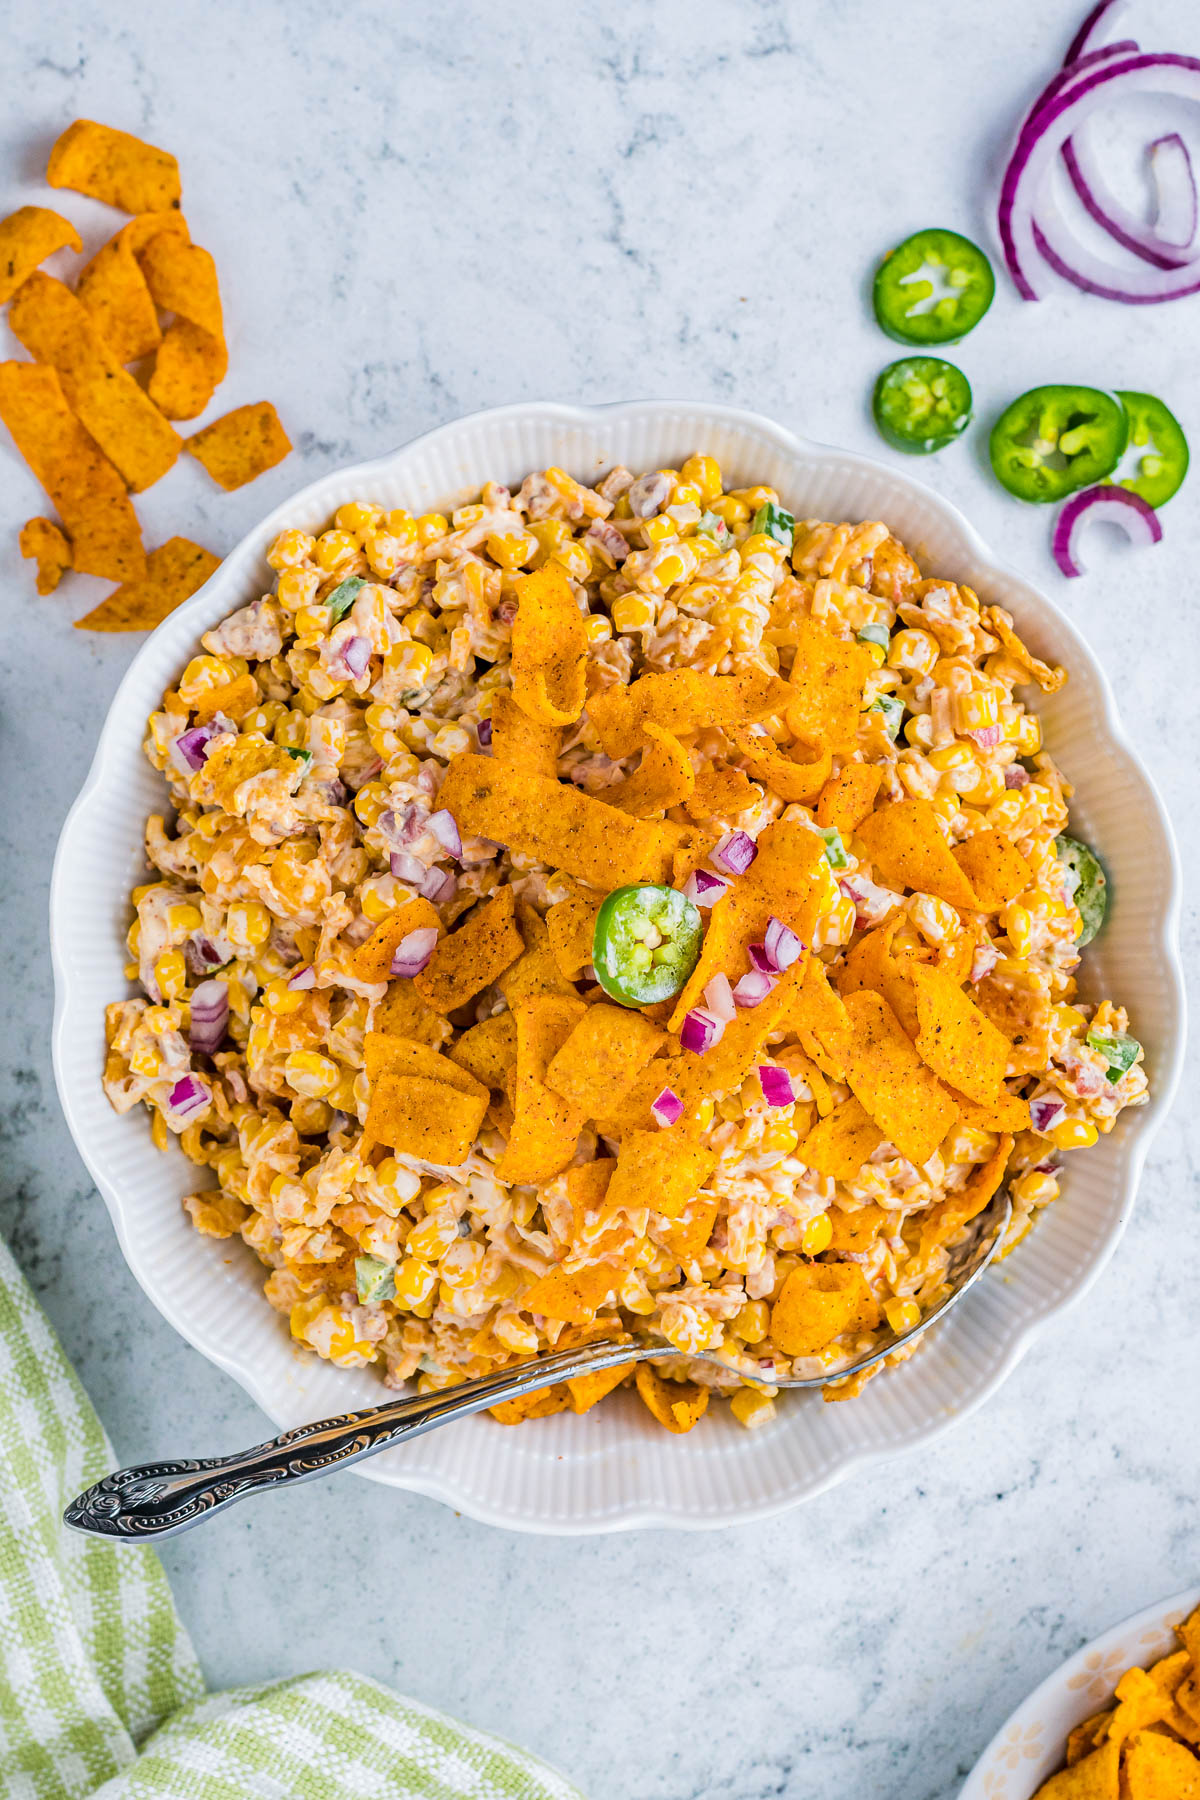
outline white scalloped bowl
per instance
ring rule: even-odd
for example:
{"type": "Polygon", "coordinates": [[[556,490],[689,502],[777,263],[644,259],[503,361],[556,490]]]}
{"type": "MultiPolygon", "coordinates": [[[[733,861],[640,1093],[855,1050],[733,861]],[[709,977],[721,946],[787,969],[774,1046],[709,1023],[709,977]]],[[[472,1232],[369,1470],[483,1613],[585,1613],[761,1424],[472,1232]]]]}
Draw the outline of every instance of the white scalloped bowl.
{"type": "Polygon", "coordinates": [[[1195,1587],[1141,1611],[1081,1648],[1026,1698],[994,1736],[958,1796],[958,1800],[1031,1800],[1043,1783],[1065,1762],[1067,1736],[1076,1726],[1111,1703],[1117,1682],[1129,1666],[1147,1667],[1176,1648],[1175,1627],[1200,1604],[1200,1588],[1195,1587]]]}
{"type": "MultiPolygon", "coordinates": [[[[970,584],[985,601],[1004,604],[1038,653],[1072,671],[1063,693],[1039,701],[1048,742],[1077,786],[1074,819],[1079,833],[1102,848],[1113,882],[1109,925],[1086,959],[1088,988],[1120,995],[1146,1045],[1153,1098],[1084,1158],[1072,1159],[1064,1195],[1005,1265],[1004,1280],[985,1280],[905,1365],[878,1378],[855,1402],[829,1406],[818,1396],[785,1396],[774,1424],[750,1434],[721,1407],[685,1439],[664,1434],[624,1392],[583,1418],[565,1414],[512,1429],[480,1416],[361,1464],[365,1478],[430,1495],[483,1521],[529,1531],[584,1533],[644,1526],[709,1527],[774,1514],[873,1464],[930,1440],[990,1395],[1045,1323],[1086,1290],[1114,1250],[1128,1216],[1145,1153],[1176,1085],[1184,1035],[1184,1002],[1176,937],[1179,873],[1171,832],[1151,783],[1119,725],[1108,684],[1080,636],[1046,599],[996,560],[956,510],[910,478],[861,456],[803,441],[754,413],[698,403],[645,402],[590,409],[538,403],[486,411],[439,429],[382,459],[325,476],[279,507],[232,551],[205,587],[159,625],[134,660],[111,706],[89,777],[63,828],[51,888],[51,934],[57,991],[53,1057],[61,1102],[78,1148],[109,1208],[126,1260],[153,1303],[197,1349],[240,1382],[282,1429],[381,1400],[377,1378],[296,1354],[283,1322],[263,1300],[257,1260],[194,1232],[178,1202],[195,1174],[178,1149],[155,1151],[141,1109],[118,1118],[101,1092],[104,1004],[129,992],[123,973],[129,890],[143,878],[143,819],[162,805],[162,784],[141,753],[144,724],[208,627],[270,586],[264,551],[285,522],[317,530],[341,503],[357,496],[419,512],[462,504],[490,477],[516,486],[529,470],[558,464],[587,479],[615,461],[636,469],[676,465],[698,447],[715,456],[734,484],[768,482],[799,517],[885,520],[930,571],[970,584]]],[[[163,1452],[213,1450],[187,1441],[185,1412],[162,1423],[163,1452]]]]}

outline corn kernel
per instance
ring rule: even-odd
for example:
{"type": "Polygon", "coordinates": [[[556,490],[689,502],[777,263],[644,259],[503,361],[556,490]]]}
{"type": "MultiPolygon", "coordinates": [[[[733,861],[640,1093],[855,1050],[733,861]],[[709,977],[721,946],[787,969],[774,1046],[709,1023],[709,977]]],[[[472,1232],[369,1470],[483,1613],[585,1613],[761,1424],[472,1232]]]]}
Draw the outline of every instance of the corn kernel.
{"type": "Polygon", "coordinates": [[[341,531],[351,534],[363,533],[372,528],[381,517],[381,508],[357,501],[353,501],[345,504],[339,508],[335,516],[335,523],[341,531]]]}
{"type": "Polygon", "coordinates": [[[529,532],[516,532],[505,534],[493,534],[486,539],[486,547],[494,562],[506,570],[515,570],[526,566],[539,549],[538,540],[529,532]]]}
{"type": "Polygon", "coordinates": [[[1063,1035],[1069,1035],[1086,1029],[1087,1021],[1083,1013],[1068,1004],[1058,1004],[1052,1010],[1056,1030],[1063,1035]]]}
{"type": "Polygon", "coordinates": [[[363,914],[374,924],[379,923],[395,910],[393,899],[378,887],[367,883],[361,888],[360,901],[363,914]]]}
{"type": "Polygon", "coordinates": [[[760,1390],[747,1386],[738,1389],[730,1399],[730,1408],[733,1415],[744,1428],[753,1430],[768,1424],[776,1417],[776,1410],[773,1399],[760,1390]]]}
{"type": "Polygon", "coordinates": [[[318,1293],[293,1304],[289,1312],[289,1325],[292,1336],[302,1342],[306,1341],[307,1328],[327,1306],[324,1294],[318,1293]]]}
{"type": "Polygon", "coordinates": [[[313,648],[321,643],[331,624],[330,610],[324,606],[304,605],[295,612],[295,628],[298,640],[302,648],[313,648]]]}
{"type": "Polygon", "coordinates": [[[687,459],[682,466],[681,475],[684,483],[697,489],[700,499],[706,502],[714,501],[722,492],[722,474],[719,464],[712,457],[696,454],[687,459]]]}
{"type": "Polygon", "coordinates": [[[403,642],[389,649],[385,659],[385,665],[389,672],[395,673],[415,689],[423,687],[428,679],[434,663],[433,653],[426,644],[416,642],[403,642]]]}
{"type": "Polygon", "coordinates": [[[1082,1119],[1069,1119],[1063,1121],[1052,1129],[1049,1135],[1056,1148],[1063,1151],[1071,1149],[1091,1147],[1097,1142],[1099,1133],[1096,1124],[1082,1119]]]}
{"type": "Polygon", "coordinates": [[[345,531],[334,529],[322,533],[316,542],[315,559],[320,569],[328,575],[357,554],[357,546],[353,538],[345,531]]]}
{"type": "Polygon", "coordinates": [[[182,953],[177,950],[169,950],[159,956],[154,965],[154,983],[165,1000],[169,1001],[178,997],[186,987],[187,975],[186,964],[182,953]]]}
{"type": "Polygon", "coordinates": [[[395,1157],[390,1156],[383,1159],[374,1169],[374,1180],[387,1196],[398,1208],[412,1200],[420,1189],[420,1178],[408,1167],[398,1162],[395,1157]]]}
{"type": "Polygon", "coordinates": [[[447,724],[438,729],[429,742],[429,749],[434,755],[447,760],[465,753],[470,749],[472,740],[466,730],[455,724],[447,724]]]}
{"type": "Polygon", "coordinates": [[[555,566],[561,567],[571,579],[581,582],[586,581],[592,571],[592,560],[588,548],[582,541],[572,539],[562,546],[554,555],[551,560],[555,566]]]}
{"type": "Polygon", "coordinates": [[[301,564],[310,558],[314,549],[314,540],[310,535],[296,528],[286,529],[277,536],[267,553],[268,564],[275,570],[280,571],[301,564]]]}
{"type": "Polygon", "coordinates": [[[646,596],[627,593],[613,602],[611,610],[613,626],[621,633],[643,630],[653,626],[656,615],[655,603],[646,596]]]}
{"type": "Polygon", "coordinates": [[[289,988],[287,977],[281,976],[270,982],[263,991],[263,997],[269,1011],[276,1016],[284,1016],[295,1012],[303,1004],[304,994],[303,990],[289,988]]]}
{"type": "Polygon", "coordinates": [[[1014,901],[1006,907],[1002,916],[1004,928],[1015,955],[1020,958],[1028,957],[1032,947],[1033,937],[1033,919],[1028,909],[1014,901]]]}
{"type": "Polygon", "coordinates": [[[1035,755],[1041,750],[1042,736],[1040,721],[1033,714],[1024,714],[1020,720],[1016,740],[1020,755],[1026,757],[1035,755]]]}
{"type": "Polygon", "coordinates": [[[799,1140],[797,1131],[785,1120],[773,1120],[765,1126],[760,1141],[761,1150],[768,1153],[780,1153],[787,1155],[796,1149],[799,1140]]]}
{"type": "Polygon", "coordinates": [[[368,828],[374,826],[380,816],[387,808],[388,792],[383,783],[377,780],[371,780],[364,784],[356,793],[353,803],[353,809],[360,822],[368,828]]]}
{"type": "Polygon", "coordinates": [[[999,724],[999,706],[995,689],[985,688],[954,696],[954,707],[956,729],[961,732],[988,729],[999,724]]]}
{"type": "Polygon", "coordinates": [[[437,1286],[437,1276],[435,1270],[427,1263],[411,1255],[405,1257],[397,1266],[394,1277],[396,1303],[405,1308],[411,1310],[431,1298],[437,1286]]]}
{"type": "Polygon", "coordinates": [[[742,500],[731,494],[724,494],[711,501],[711,510],[723,519],[728,529],[732,532],[745,529],[751,518],[751,508],[742,500]]]}
{"type": "Polygon", "coordinates": [[[655,580],[660,589],[664,591],[689,577],[693,571],[693,560],[689,557],[676,550],[664,556],[657,562],[653,571],[655,580]]]}
{"type": "Polygon", "coordinates": [[[921,1319],[921,1310],[919,1304],[912,1298],[891,1297],[883,1303],[883,1311],[888,1325],[892,1331],[898,1335],[913,1328],[921,1319]]]}
{"type": "Polygon", "coordinates": [[[586,637],[589,644],[596,644],[610,640],[613,635],[613,627],[610,619],[601,614],[592,614],[587,618],[585,626],[586,637]]]}
{"type": "Polygon", "coordinates": [[[705,1096],[700,1102],[693,1115],[696,1124],[701,1131],[707,1131],[712,1125],[715,1114],[715,1103],[711,1096],[705,1096]]]}
{"type": "Polygon", "coordinates": [[[968,769],[975,765],[975,754],[969,746],[956,743],[929,752],[927,759],[931,767],[941,773],[968,769]]]}
{"type": "Polygon", "coordinates": [[[266,906],[259,902],[235,902],[228,910],[226,921],[226,932],[234,949],[243,952],[259,948],[265,944],[270,935],[272,924],[271,916],[266,906]]]}
{"type": "Polygon", "coordinates": [[[181,936],[186,936],[202,927],[203,921],[199,908],[189,902],[169,907],[167,914],[167,921],[170,931],[181,936]]]}
{"type": "Polygon", "coordinates": [[[295,1051],[286,1058],[284,1065],[285,1078],[294,1091],[308,1098],[323,1098],[337,1082],[339,1073],[337,1065],[332,1060],[312,1051],[295,1051]]]}
{"type": "Polygon", "coordinates": [[[545,519],[531,522],[528,529],[535,538],[543,553],[548,557],[560,549],[571,540],[571,531],[569,526],[563,519],[545,519]]]}
{"type": "Polygon", "coordinates": [[[404,509],[393,509],[386,515],[386,528],[389,535],[396,539],[408,549],[418,542],[419,536],[417,522],[409,512],[404,509]]]}
{"type": "Polygon", "coordinates": [[[1059,1196],[1059,1183],[1053,1175],[1034,1170],[1023,1176],[1013,1183],[1011,1191],[1014,1201],[1031,1205],[1043,1205],[1059,1196]]]}
{"type": "Polygon", "coordinates": [[[802,1252],[808,1256],[817,1256],[827,1249],[832,1240],[833,1230],[832,1221],[827,1213],[821,1213],[809,1221],[805,1227],[801,1243],[802,1252]]]}
{"type": "Polygon", "coordinates": [[[767,1336],[770,1320],[770,1308],[764,1300],[752,1300],[743,1305],[732,1321],[731,1333],[743,1342],[749,1344],[759,1343],[767,1336]]]}
{"type": "Polygon", "coordinates": [[[674,520],[664,513],[645,519],[642,523],[642,530],[647,544],[661,543],[677,535],[678,528],[674,520]]]}
{"type": "Polygon", "coordinates": [[[179,681],[178,691],[185,705],[192,706],[207,693],[234,680],[240,672],[230,660],[211,655],[201,655],[190,660],[179,681]]]}
{"type": "Polygon", "coordinates": [[[446,535],[449,530],[449,524],[445,517],[439,513],[428,513],[419,516],[416,521],[417,539],[421,546],[424,547],[446,535]]]}
{"type": "Polygon", "coordinates": [[[937,662],[940,653],[938,644],[931,634],[919,629],[914,628],[900,630],[891,637],[886,661],[893,667],[920,676],[928,674],[937,662]]]}

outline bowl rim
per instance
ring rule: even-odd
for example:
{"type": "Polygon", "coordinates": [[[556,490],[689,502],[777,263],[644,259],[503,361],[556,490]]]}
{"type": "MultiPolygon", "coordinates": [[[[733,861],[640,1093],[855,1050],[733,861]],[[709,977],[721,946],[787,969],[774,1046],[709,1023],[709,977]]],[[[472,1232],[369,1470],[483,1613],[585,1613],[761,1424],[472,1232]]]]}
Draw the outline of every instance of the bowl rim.
{"type": "MultiPolygon", "coordinates": [[[[1062,1661],[1016,1706],[992,1736],[959,1793],[958,1800],[989,1800],[983,1784],[991,1763],[999,1756],[1012,1729],[1021,1727],[1028,1715],[1043,1713],[1062,1704],[1061,1691],[1073,1675],[1085,1673],[1088,1658],[1123,1643],[1134,1634],[1162,1627],[1176,1614],[1186,1616],[1200,1604],[1200,1586],[1195,1585],[1144,1608],[1107,1628],[1062,1661]]],[[[1031,1800],[1036,1788],[1026,1794],[1019,1787],[1003,1800],[1031,1800]]],[[[1058,1764],[1037,1779],[1039,1787],[1058,1764]]],[[[1114,1673],[1113,1688],[1123,1669],[1114,1673]]],[[[1090,1700],[1081,1702],[1096,1711],[1090,1700]]],[[[1065,1731],[1061,1741],[1065,1752],[1065,1731]]],[[[1146,1661],[1155,1660],[1147,1652],[1146,1661]]],[[[1132,1663],[1141,1663],[1135,1656],[1132,1663]]]]}
{"type": "Polygon", "coordinates": [[[1086,667],[1103,707],[1096,731],[1119,749],[1139,779],[1166,849],[1168,891],[1157,945],[1164,961],[1178,1020],[1174,1043],[1156,1042],[1159,1067],[1152,1100],[1135,1121],[1121,1210],[1089,1260],[1058,1298],[1013,1332],[1005,1352],[967,1400],[911,1432],[901,1447],[882,1445],[847,1452],[801,1492],[736,1503],[718,1517],[677,1513],[666,1504],[638,1505],[581,1519],[522,1519],[465,1493],[453,1481],[426,1471],[355,1464],[355,1473],[377,1483],[423,1494],[490,1525],[548,1535],[587,1535],[646,1528],[705,1530],[777,1516],[862,1471],[931,1442],[986,1403],[1040,1335],[1098,1279],[1124,1235],[1151,1143],[1172,1105],[1182,1073],[1187,1013],[1179,943],[1182,873],[1175,833],[1155,784],[1125,730],[1108,677],[1076,625],[1030,580],[995,554],[957,506],[909,474],[874,457],[801,436],[758,412],[710,401],[656,399],[585,405],[535,400],[476,410],[423,432],[381,456],[329,469],[287,496],[246,531],[203,586],[147,635],[124,674],[109,705],[86,778],[59,831],[49,890],[49,932],[55,992],[51,1054],[59,1100],[74,1143],[107,1206],[124,1260],[150,1301],[184,1339],[233,1378],[276,1423],[277,1411],[256,1371],[182,1323],[145,1268],[116,1189],[92,1151],[72,1094],[65,1039],[71,977],[59,928],[73,836],[81,818],[103,784],[122,713],[161,632],[209,607],[214,590],[237,581],[267,540],[330,481],[368,483],[389,473],[399,459],[449,443],[474,426],[526,423],[533,418],[579,427],[621,419],[696,418],[708,431],[718,424],[760,439],[790,458],[825,458],[912,489],[997,580],[1031,591],[1069,643],[1072,662],[1086,667]]]}

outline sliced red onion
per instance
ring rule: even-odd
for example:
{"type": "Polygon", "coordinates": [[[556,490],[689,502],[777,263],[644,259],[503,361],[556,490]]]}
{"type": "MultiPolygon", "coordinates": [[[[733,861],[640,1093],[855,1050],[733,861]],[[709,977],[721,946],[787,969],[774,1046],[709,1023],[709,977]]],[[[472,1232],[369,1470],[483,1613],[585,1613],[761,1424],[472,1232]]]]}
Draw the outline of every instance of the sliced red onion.
{"type": "Polygon", "coordinates": [[[758,854],[757,844],[745,831],[733,830],[725,833],[711,853],[711,859],[734,875],[744,874],[758,854]]]}
{"type": "Polygon", "coordinates": [[[212,1101],[210,1091],[204,1082],[193,1073],[189,1072],[174,1085],[168,1097],[168,1105],[176,1120],[184,1120],[206,1110],[212,1101]]]}
{"type": "Polygon", "coordinates": [[[1178,133],[1170,133],[1152,142],[1148,153],[1156,194],[1156,214],[1154,228],[1160,241],[1187,251],[1193,259],[1200,251],[1195,242],[1200,216],[1200,203],[1192,160],[1187,144],[1178,133]]]}
{"type": "Polygon", "coordinates": [[[430,815],[427,821],[426,828],[452,857],[458,860],[462,858],[462,841],[458,826],[449,810],[441,809],[430,815]]]}
{"type": "Polygon", "coordinates": [[[208,745],[211,739],[219,733],[215,723],[210,722],[189,729],[173,740],[169,747],[169,756],[182,773],[194,773],[204,766],[208,753],[208,745]]]}
{"type": "Polygon", "coordinates": [[[702,1008],[694,1008],[686,1014],[681,1028],[680,1039],[683,1049],[698,1054],[704,1054],[718,1042],[724,1031],[725,1023],[702,1008]]]}
{"type": "Polygon", "coordinates": [[[287,984],[289,989],[295,991],[307,991],[313,989],[316,984],[315,970],[309,965],[303,965],[290,975],[287,984]]]}
{"type": "Polygon", "coordinates": [[[660,1127],[668,1128],[676,1124],[682,1116],[684,1109],[681,1099],[671,1088],[665,1086],[651,1104],[651,1110],[660,1127]]]}
{"type": "Polygon", "coordinates": [[[988,749],[996,747],[1001,741],[1002,733],[999,725],[961,732],[961,735],[974,741],[978,747],[988,749]]]}
{"type": "Polygon", "coordinates": [[[404,850],[399,850],[391,853],[389,860],[390,872],[395,878],[420,888],[428,875],[428,868],[419,858],[404,850]]]}
{"type": "Polygon", "coordinates": [[[719,972],[709,981],[704,990],[704,998],[707,1010],[716,1018],[725,1023],[731,1022],[736,1016],[736,1007],[730,982],[724,973],[719,972]]]}
{"type": "Polygon", "coordinates": [[[190,1018],[188,1037],[190,1048],[195,1052],[212,1056],[219,1048],[226,1034],[229,1014],[228,986],[224,981],[208,980],[196,987],[189,1002],[190,1018]]]}
{"type": "Polygon", "coordinates": [[[1054,79],[1024,123],[1003,179],[999,209],[999,228],[1006,264],[1022,297],[1032,300],[1040,297],[1032,271],[1039,252],[1052,269],[1088,292],[1134,304],[1159,303],[1200,289],[1200,272],[1161,270],[1121,270],[1099,258],[1077,241],[1061,217],[1049,180],[1053,162],[1065,143],[1098,108],[1128,93],[1167,93],[1194,100],[1200,98],[1200,61],[1175,54],[1116,54],[1097,50],[1054,79]]]}
{"type": "Polygon", "coordinates": [[[1028,771],[1018,764],[1012,764],[1005,769],[1004,782],[1006,790],[1020,789],[1029,784],[1030,778],[1028,771]]]}
{"type": "Polygon", "coordinates": [[[767,923],[763,948],[771,969],[781,973],[794,964],[804,950],[804,946],[796,933],[772,914],[767,923]]]}
{"type": "Polygon", "coordinates": [[[991,943],[984,945],[979,945],[974,952],[969,978],[974,985],[986,977],[1000,960],[1000,953],[991,943]]]}
{"type": "Polygon", "coordinates": [[[1156,190],[1156,218],[1150,226],[1121,200],[1108,183],[1095,139],[1095,121],[1089,120],[1063,146],[1063,156],[1072,184],[1087,213],[1118,243],[1158,269],[1174,270],[1195,261],[1200,251],[1195,244],[1197,193],[1189,149],[1179,134],[1169,134],[1150,145],[1149,159],[1156,190]]]}
{"type": "Polygon", "coordinates": [[[757,1070],[764,1099],[770,1107],[780,1107],[792,1105],[795,1098],[790,1073],[785,1069],[772,1065],[760,1065],[757,1070]]]}
{"type": "Polygon", "coordinates": [[[1068,68],[1085,54],[1099,47],[1105,34],[1115,29],[1130,10],[1130,0],[1098,0],[1084,19],[1071,42],[1064,59],[1063,68],[1068,68]]]}
{"type": "Polygon", "coordinates": [[[410,978],[420,973],[430,961],[440,935],[435,927],[417,928],[405,936],[395,950],[390,967],[390,974],[395,977],[410,978]]]}
{"type": "Polygon", "coordinates": [[[765,1000],[774,987],[776,978],[771,974],[755,969],[741,977],[732,990],[735,1006],[747,1009],[755,1007],[765,1000]]]}
{"type": "Polygon", "coordinates": [[[1032,1129],[1039,1134],[1046,1135],[1064,1119],[1066,1112],[1066,1106],[1062,1100],[1044,1097],[1030,1101],[1030,1117],[1032,1129]]]}
{"type": "Polygon", "coordinates": [[[1072,497],[1064,506],[1055,524],[1052,542],[1053,555],[1060,570],[1068,577],[1078,577],[1085,571],[1081,551],[1082,539],[1088,524],[1095,520],[1117,525],[1135,547],[1148,547],[1162,540],[1162,527],[1155,510],[1140,496],[1118,485],[1106,484],[1088,489],[1072,497]]]}
{"type": "Polygon", "coordinates": [[[420,894],[434,904],[442,904],[453,896],[457,890],[457,877],[450,871],[433,866],[428,869],[419,885],[420,894]]]}
{"type": "Polygon", "coordinates": [[[681,892],[698,907],[710,908],[729,891],[731,883],[723,877],[717,875],[706,869],[699,868],[693,871],[687,878],[681,892]]]}
{"type": "Polygon", "coordinates": [[[490,748],[492,741],[493,725],[491,717],[479,719],[476,729],[477,741],[481,749],[486,749],[490,748]]]}

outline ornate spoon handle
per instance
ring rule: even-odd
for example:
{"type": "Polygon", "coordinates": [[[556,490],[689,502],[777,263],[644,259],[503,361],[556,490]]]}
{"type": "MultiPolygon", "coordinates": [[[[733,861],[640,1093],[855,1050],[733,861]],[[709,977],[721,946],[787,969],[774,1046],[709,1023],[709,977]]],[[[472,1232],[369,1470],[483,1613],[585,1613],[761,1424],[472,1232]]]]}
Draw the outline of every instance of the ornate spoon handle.
{"type": "Polygon", "coordinates": [[[175,1536],[257,1490],[300,1482],[352,1464],[448,1422],[559,1381],[640,1360],[673,1354],[668,1345],[607,1340],[548,1354],[508,1370],[432,1394],[400,1398],[386,1405],[299,1426],[273,1439],[229,1457],[153,1462],[115,1470],[76,1498],[64,1511],[64,1522],[75,1529],[132,1541],[175,1536]]]}

